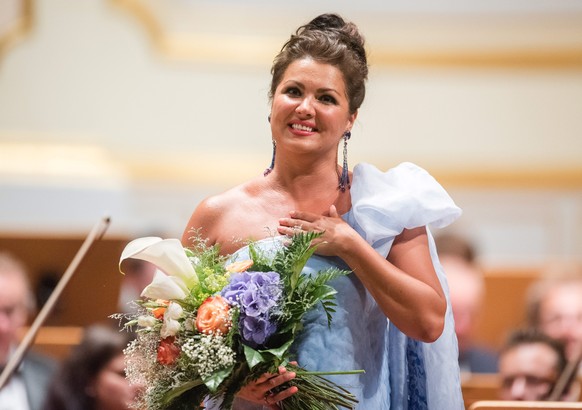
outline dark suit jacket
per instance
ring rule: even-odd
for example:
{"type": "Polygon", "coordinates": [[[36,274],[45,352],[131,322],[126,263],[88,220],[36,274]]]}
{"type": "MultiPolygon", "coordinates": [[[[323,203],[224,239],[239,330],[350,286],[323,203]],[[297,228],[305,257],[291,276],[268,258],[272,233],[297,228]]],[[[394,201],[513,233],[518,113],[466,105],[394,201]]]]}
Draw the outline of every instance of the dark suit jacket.
{"type": "Polygon", "coordinates": [[[459,360],[461,368],[469,371],[472,373],[496,373],[498,370],[498,359],[496,353],[485,348],[479,347],[473,347],[467,351],[460,353],[459,360]]]}

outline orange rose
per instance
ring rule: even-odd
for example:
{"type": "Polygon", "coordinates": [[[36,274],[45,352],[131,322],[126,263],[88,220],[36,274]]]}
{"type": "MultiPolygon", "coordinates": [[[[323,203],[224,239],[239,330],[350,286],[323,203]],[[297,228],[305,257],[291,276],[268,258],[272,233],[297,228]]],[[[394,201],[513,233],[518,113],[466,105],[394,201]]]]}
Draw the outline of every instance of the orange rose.
{"type": "Polygon", "coordinates": [[[174,363],[180,354],[180,348],[174,344],[175,338],[176,337],[170,336],[161,340],[157,351],[157,361],[161,364],[166,365],[170,365],[174,363]]]}
{"type": "Polygon", "coordinates": [[[199,308],[196,319],[196,327],[199,332],[204,333],[219,332],[223,334],[227,333],[231,326],[231,322],[228,313],[230,307],[225,299],[220,296],[214,296],[206,299],[199,308]]]}

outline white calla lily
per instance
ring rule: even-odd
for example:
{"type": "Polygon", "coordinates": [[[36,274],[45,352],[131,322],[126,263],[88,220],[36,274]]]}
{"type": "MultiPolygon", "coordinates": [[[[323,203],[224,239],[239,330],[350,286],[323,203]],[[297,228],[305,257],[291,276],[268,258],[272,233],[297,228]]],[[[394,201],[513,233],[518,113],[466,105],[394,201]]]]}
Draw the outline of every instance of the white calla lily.
{"type": "Polygon", "coordinates": [[[189,294],[187,286],[180,278],[169,276],[160,271],[156,271],[152,282],[142,291],[141,296],[153,299],[161,299],[165,300],[180,299],[184,299],[189,294]]]}
{"type": "Polygon", "coordinates": [[[178,239],[163,239],[156,237],[145,237],[133,240],[126,246],[122,253],[120,260],[120,269],[123,273],[123,261],[127,259],[135,259],[144,260],[153,264],[162,272],[157,271],[151,284],[146,287],[142,293],[143,296],[155,299],[184,299],[189,293],[190,289],[198,284],[198,278],[190,260],[187,255],[181,243],[178,239]]]}

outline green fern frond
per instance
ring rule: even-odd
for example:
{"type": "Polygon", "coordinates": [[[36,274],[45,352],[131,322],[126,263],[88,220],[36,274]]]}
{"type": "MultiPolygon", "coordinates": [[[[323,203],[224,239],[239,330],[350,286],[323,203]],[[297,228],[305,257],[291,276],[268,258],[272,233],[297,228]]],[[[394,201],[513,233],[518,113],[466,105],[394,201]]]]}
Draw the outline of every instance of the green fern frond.
{"type": "Polygon", "coordinates": [[[320,232],[302,232],[293,236],[290,243],[284,249],[277,253],[273,265],[276,271],[285,273],[286,286],[288,290],[288,299],[292,299],[295,290],[299,280],[300,275],[308,259],[312,256],[315,251],[316,247],[312,245],[312,241],[323,234],[320,232]]]}
{"type": "Polygon", "coordinates": [[[263,252],[258,249],[254,243],[249,243],[249,255],[253,262],[252,270],[259,272],[266,272],[273,271],[274,266],[270,259],[265,256],[263,252]]]}

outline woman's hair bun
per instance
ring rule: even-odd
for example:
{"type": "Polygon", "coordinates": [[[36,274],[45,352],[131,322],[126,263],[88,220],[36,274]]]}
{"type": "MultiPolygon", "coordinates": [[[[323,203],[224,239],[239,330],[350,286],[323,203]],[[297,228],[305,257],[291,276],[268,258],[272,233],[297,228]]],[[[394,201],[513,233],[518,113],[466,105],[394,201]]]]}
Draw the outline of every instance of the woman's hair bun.
{"type": "Polygon", "coordinates": [[[329,13],[327,14],[323,14],[316,17],[308,23],[302,26],[297,30],[296,34],[299,35],[305,34],[309,32],[332,32],[341,38],[344,43],[348,45],[364,65],[367,65],[367,60],[364,46],[365,40],[354,23],[346,22],[343,18],[336,14],[329,13]]]}
{"type": "Polygon", "coordinates": [[[336,14],[323,14],[318,16],[304,26],[304,30],[319,30],[324,31],[328,29],[342,29],[347,24],[341,17],[336,14]]]}

